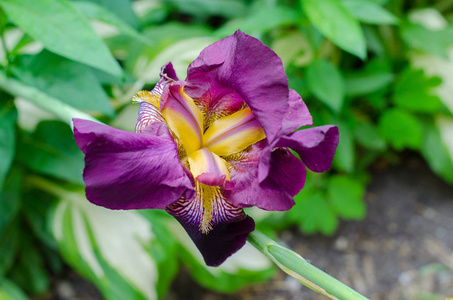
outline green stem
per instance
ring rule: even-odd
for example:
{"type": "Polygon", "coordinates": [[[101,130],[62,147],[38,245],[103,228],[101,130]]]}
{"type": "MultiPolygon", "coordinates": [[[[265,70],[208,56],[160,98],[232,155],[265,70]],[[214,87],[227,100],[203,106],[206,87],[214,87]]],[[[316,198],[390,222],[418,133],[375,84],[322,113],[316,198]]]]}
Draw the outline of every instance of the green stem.
{"type": "Polygon", "coordinates": [[[3,72],[0,72],[0,88],[17,97],[21,97],[33,103],[42,109],[53,114],[60,119],[69,124],[72,128],[72,119],[75,118],[85,119],[97,122],[100,122],[93,117],[54,98],[33,87],[27,85],[11,77],[7,77],[3,72]]]}
{"type": "Polygon", "coordinates": [[[260,232],[256,230],[249,234],[248,241],[255,247],[267,256],[285,272],[294,277],[312,289],[332,299],[363,300],[368,299],[336,279],[317,268],[306,261],[299,255],[291,250],[281,246],[271,239],[260,232]]]}

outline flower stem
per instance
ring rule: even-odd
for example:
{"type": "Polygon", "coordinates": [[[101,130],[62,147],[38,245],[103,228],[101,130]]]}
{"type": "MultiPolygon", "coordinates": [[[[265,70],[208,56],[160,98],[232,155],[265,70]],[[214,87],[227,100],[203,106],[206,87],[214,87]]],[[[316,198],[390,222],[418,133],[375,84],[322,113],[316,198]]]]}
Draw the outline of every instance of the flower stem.
{"type": "Polygon", "coordinates": [[[85,119],[97,122],[101,122],[93,117],[71,106],[64,103],[59,100],[48,95],[33,87],[27,85],[11,77],[9,77],[4,73],[0,71],[0,88],[15,96],[24,98],[44,110],[53,114],[60,119],[68,124],[72,127],[72,118],[78,118],[85,119]]]}
{"type": "Polygon", "coordinates": [[[314,290],[332,299],[359,300],[368,299],[344,284],[309,263],[299,255],[291,250],[280,245],[259,231],[256,230],[248,235],[248,240],[250,243],[273,261],[281,269],[286,273],[295,278],[305,285],[314,290]]]}

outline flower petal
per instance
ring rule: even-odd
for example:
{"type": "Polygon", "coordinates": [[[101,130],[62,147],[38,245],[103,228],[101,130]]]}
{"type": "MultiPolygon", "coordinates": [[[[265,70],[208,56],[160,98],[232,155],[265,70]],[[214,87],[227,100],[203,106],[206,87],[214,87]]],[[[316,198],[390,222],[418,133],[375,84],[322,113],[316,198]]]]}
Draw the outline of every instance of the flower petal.
{"type": "Polygon", "coordinates": [[[230,168],[231,180],[234,185],[234,189],[225,191],[224,196],[234,205],[241,207],[247,207],[256,206],[262,209],[276,211],[282,211],[290,209],[295,203],[292,197],[302,188],[305,178],[305,168],[300,160],[286,150],[282,149],[277,149],[269,154],[268,168],[270,169],[269,178],[265,178],[262,184],[258,179],[258,166],[260,163],[260,154],[264,151],[268,153],[271,149],[262,142],[253,146],[249,151],[240,153],[226,158],[232,167],[230,168]]]}
{"type": "MultiPolygon", "coordinates": [[[[208,266],[217,266],[224,262],[227,258],[237,251],[245,244],[248,233],[254,230],[254,220],[245,214],[242,209],[235,207],[227,201],[219,194],[211,201],[211,207],[207,207],[206,202],[206,198],[201,195],[209,193],[205,191],[202,193],[198,193],[194,200],[190,201],[183,199],[167,207],[166,211],[177,219],[187,232],[196,245],[203,256],[205,261],[208,266]],[[208,219],[211,227],[206,230],[206,219],[208,219]]],[[[217,187],[208,187],[212,189],[217,187]]]]}
{"type": "Polygon", "coordinates": [[[299,94],[295,90],[289,89],[289,108],[285,115],[283,120],[281,133],[284,135],[288,134],[297,129],[303,126],[309,126],[313,125],[313,121],[310,113],[309,112],[307,107],[299,94]]]}
{"type": "Polygon", "coordinates": [[[164,90],[161,103],[161,111],[170,128],[177,136],[183,145],[187,152],[189,154],[201,148],[202,146],[203,118],[201,113],[191,98],[184,93],[183,86],[179,83],[174,83],[169,86],[169,88],[164,90]]]}
{"type": "Polygon", "coordinates": [[[160,79],[152,91],[148,91],[144,90],[139,92],[133,97],[133,101],[140,103],[139,113],[135,129],[136,132],[142,132],[147,126],[153,122],[165,122],[163,117],[159,110],[161,97],[165,85],[178,79],[171,63],[168,63],[161,68],[160,79]]]}
{"type": "Polygon", "coordinates": [[[324,172],[330,169],[339,139],[339,132],[337,126],[328,125],[317,127],[297,131],[287,136],[281,137],[279,141],[276,144],[277,147],[289,147],[299,154],[300,158],[309,169],[315,172],[324,172]]]}
{"type": "Polygon", "coordinates": [[[273,142],[280,130],[284,116],[288,109],[288,82],[280,57],[260,41],[237,30],[234,35],[225,38],[205,48],[200,54],[198,58],[189,65],[188,71],[186,92],[193,98],[204,98],[209,99],[209,109],[216,109],[218,103],[222,103],[224,94],[230,100],[230,96],[234,95],[231,105],[238,107],[241,103],[237,98],[236,93],[246,102],[263,128],[269,141],[273,142]]]}
{"type": "Polygon", "coordinates": [[[194,190],[192,181],[179,161],[178,152],[175,144],[171,138],[165,124],[161,123],[153,124],[158,127],[145,134],[141,134],[119,130],[106,125],[80,119],[74,119],[74,134],[77,144],[85,155],[84,180],[86,184],[86,196],[92,203],[112,209],[144,209],[153,208],[162,209],[183,197],[190,199],[194,197],[194,190]]]}
{"type": "Polygon", "coordinates": [[[230,189],[233,186],[229,183],[230,179],[230,174],[226,165],[226,161],[214,153],[205,148],[199,150],[194,152],[188,156],[188,159],[191,171],[196,180],[206,185],[211,186],[219,186],[230,189]]]}
{"type": "Polygon", "coordinates": [[[264,132],[261,126],[254,116],[249,107],[228,116],[222,118],[213,123],[206,131],[203,136],[204,146],[213,152],[221,156],[227,156],[241,151],[253,144],[265,138],[264,132]]]}

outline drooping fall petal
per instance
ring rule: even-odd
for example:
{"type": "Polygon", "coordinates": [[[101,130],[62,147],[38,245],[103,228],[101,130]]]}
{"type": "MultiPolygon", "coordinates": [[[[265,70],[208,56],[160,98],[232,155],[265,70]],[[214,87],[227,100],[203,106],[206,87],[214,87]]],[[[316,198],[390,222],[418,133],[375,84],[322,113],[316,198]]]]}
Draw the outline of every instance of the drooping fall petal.
{"type": "Polygon", "coordinates": [[[275,145],[279,147],[288,147],[297,152],[304,163],[311,171],[318,172],[324,172],[330,169],[335,152],[339,139],[339,132],[337,126],[326,125],[297,131],[287,136],[282,137],[275,145]]]}
{"type": "Polygon", "coordinates": [[[92,203],[112,209],[138,209],[155,208],[162,209],[184,197],[191,199],[194,195],[193,183],[179,162],[177,147],[169,135],[168,129],[162,128],[165,124],[160,124],[161,129],[155,131],[161,135],[141,134],[119,130],[102,124],[80,119],[74,119],[74,135],[78,145],[85,155],[84,180],[86,184],[86,196],[92,203]]]}

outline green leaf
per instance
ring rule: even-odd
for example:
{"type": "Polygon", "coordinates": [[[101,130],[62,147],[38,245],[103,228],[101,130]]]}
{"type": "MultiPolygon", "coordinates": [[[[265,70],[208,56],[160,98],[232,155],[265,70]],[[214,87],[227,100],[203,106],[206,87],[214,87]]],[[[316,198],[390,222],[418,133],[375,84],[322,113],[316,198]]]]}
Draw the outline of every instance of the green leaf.
{"type": "Polygon", "coordinates": [[[372,24],[379,24],[377,25],[386,24],[395,24],[398,22],[398,18],[378,4],[368,0],[341,0],[342,5],[357,19],[365,23],[372,24]]]}
{"type": "Polygon", "coordinates": [[[21,203],[22,174],[22,173],[17,170],[13,168],[9,174],[6,180],[3,188],[0,192],[0,232],[12,221],[17,214],[19,210],[21,203]]]}
{"type": "Polygon", "coordinates": [[[316,60],[307,67],[306,73],[308,86],[315,96],[331,108],[338,113],[342,107],[345,95],[344,81],[338,68],[329,61],[325,60],[316,60]]]}
{"type": "Polygon", "coordinates": [[[269,280],[275,273],[272,263],[268,259],[252,246],[247,244],[218,267],[208,267],[204,262],[203,258],[193,242],[179,223],[173,219],[169,219],[167,223],[167,227],[172,232],[172,236],[176,238],[179,243],[181,248],[178,252],[189,269],[193,278],[203,286],[209,289],[221,292],[230,292],[235,291],[248,284],[269,280]]]}
{"type": "Polygon", "coordinates": [[[357,56],[363,60],[366,56],[366,45],[364,35],[359,23],[341,3],[339,0],[300,0],[304,11],[311,22],[318,30],[335,44],[344,50],[357,56]]]}
{"type": "Polygon", "coordinates": [[[177,6],[178,10],[192,15],[199,16],[211,16],[216,15],[225,17],[229,18],[237,16],[241,16],[247,12],[247,7],[244,1],[238,0],[218,0],[214,1],[196,0],[166,0],[163,2],[171,3],[177,6]]]}
{"type": "Polygon", "coordinates": [[[320,192],[316,191],[309,194],[309,197],[301,197],[296,194],[296,204],[290,211],[291,214],[297,214],[299,219],[299,227],[304,233],[313,234],[319,232],[326,235],[330,235],[334,233],[338,225],[338,220],[332,208],[328,204],[323,196],[320,192]]]}
{"type": "Polygon", "coordinates": [[[365,147],[369,149],[378,151],[382,151],[386,149],[386,144],[384,140],[379,136],[378,130],[376,126],[367,122],[361,121],[354,130],[355,139],[356,139],[358,143],[365,147]]]}
{"type": "Polygon", "coordinates": [[[91,19],[95,19],[108,24],[112,25],[117,28],[120,32],[137,40],[148,45],[153,46],[153,42],[142,35],[138,32],[134,28],[112,12],[105,8],[93,2],[83,1],[75,1],[73,4],[77,10],[78,10],[82,13],[87,17],[91,19]]]}
{"type": "Polygon", "coordinates": [[[91,204],[84,196],[83,190],[77,191],[65,190],[58,186],[47,183],[61,199],[54,211],[53,215],[49,220],[53,235],[57,241],[60,252],[67,263],[98,286],[106,299],[157,299],[163,295],[159,295],[159,285],[164,284],[165,292],[168,287],[170,280],[176,272],[175,245],[171,235],[165,230],[165,226],[155,222],[151,222],[137,211],[110,210],[91,204]],[[159,244],[164,241],[165,249],[159,244]],[[154,231],[154,226],[160,228],[154,231]]]}
{"type": "Polygon", "coordinates": [[[393,73],[386,72],[377,72],[375,73],[354,74],[350,76],[345,78],[345,90],[347,95],[352,97],[357,96],[366,95],[382,89],[389,85],[393,81],[394,77],[393,73]]]}
{"type": "MultiPolygon", "coordinates": [[[[453,159],[448,150],[443,140],[440,132],[438,128],[432,124],[425,124],[424,129],[424,134],[423,143],[421,148],[421,152],[428,163],[430,167],[435,173],[443,178],[452,185],[453,183],[453,159]]],[[[449,134],[451,134],[451,129],[448,130],[449,134]]],[[[449,128],[453,128],[451,124],[449,128]]],[[[453,123],[450,119],[450,123],[453,123]]]]}
{"type": "Polygon", "coordinates": [[[2,100],[0,103],[0,158],[0,191],[1,191],[6,177],[12,163],[15,153],[16,136],[15,138],[16,128],[17,112],[15,107],[12,101],[6,101],[2,100]]]}
{"type": "Polygon", "coordinates": [[[418,70],[406,69],[398,78],[395,87],[394,94],[392,98],[393,102],[398,106],[405,109],[417,112],[426,113],[431,113],[438,112],[442,107],[442,103],[438,96],[436,96],[433,88],[441,84],[441,79],[436,77],[427,78],[422,70],[418,70]]]}
{"type": "Polygon", "coordinates": [[[19,149],[19,157],[26,165],[37,172],[53,176],[78,184],[83,185],[82,172],[84,164],[83,159],[83,155],[77,146],[71,129],[67,124],[57,121],[41,121],[34,132],[31,136],[25,135],[19,149]]]}
{"type": "Polygon", "coordinates": [[[12,269],[10,274],[11,278],[25,290],[33,294],[40,294],[48,290],[49,284],[49,277],[44,265],[43,260],[37,247],[32,243],[30,235],[21,235],[20,251],[18,260],[12,269]]]}
{"type": "Polygon", "coordinates": [[[339,216],[345,219],[350,219],[359,220],[365,217],[366,211],[363,199],[365,189],[363,185],[350,177],[349,177],[343,175],[331,177],[328,183],[328,188],[327,193],[329,202],[339,216]]]}
{"type": "Polygon", "coordinates": [[[431,30],[424,27],[420,25],[406,22],[401,27],[401,34],[403,39],[408,45],[410,47],[414,49],[440,56],[444,58],[448,58],[448,51],[449,47],[453,44],[453,27],[441,30],[431,30]]]}
{"type": "Polygon", "coordinates": [[[109,116],[113,116],[114,112],[109,99],[98,80],[89,67],[54,54],[47,51],[43,51],[35,56],[24,56],[19,58],[18,66],[13,69],[14,74],[23,82],[40,90],[45,93],[58,99],[63,102],[81,110],[101,112],[109,116]]]}
{"type": "Polygon", "coordinates": [[[0,277],[0,299],[3,300],[25,300],[29,299],[25,293],[13,282],[7,279],[3,278],[0,277]]]}
{"type": "Polygon", "coordinates": [[[0,268],[0,282],[1,280],[1,276],[8,273],[15,263],[15,259],[19,249],[19,239],[22,233],[19,229],[19,224],[16,220],[3,227],[0,231],[0,247],[1,251],[0,268]]]}
{"type": "Polygon", "coordinates": [[[216,33],[217,36],[222,37],[229,35],[239,28],[243,31],[249,34],[263,34],[275,28],[281,27],[285,25],[295,24],[300,17],[294,9],[282,6],[264,6],[248,15],[243,19],[239,21],[235,19],[220,28],[216,33]]]}
{"type": "Polygon", "coordinates": [[[332,122],[336,124],[339,128],[340,137],[333,162],[333,166],[338,169],[347,172],[352,172],[354,169],[355,157],[355,153],[353,135],[350,128],[345,124],[341,122],[332,122]]]}
{"type": "Polygon", "coordinates": [[[14,23],[24,31],[35,39],[43,43],[48,50],[74,60],[102,70],[117,76],[122,76],[122,72],[121,68],[105,45],[92,29],[89,23],[71,4],[68,0],[0,0],[0,4],[10,21],[14,23]]]}
{"type": "Polygon", "coordinates": [[[413,115],[399,109],[388,109],[380,118],[378,128],[380,135],[397,150],[402,150],[406,147],[413,149],[418,149],[422,145],[423,135],[421,126],[413,115]]]}
{"type": "MultiPolygon", "coordinates": [[[[138,28],[139,22],[136,16],[132,7],[132,0],[114,0],[116,1],[108,0],[88,0],[80,2],[89,2],[93,3],[110,11],[134,28],[138,28]]],[[[74,0],[73,3],[79,2],[78,0],[74,0]]]]}

